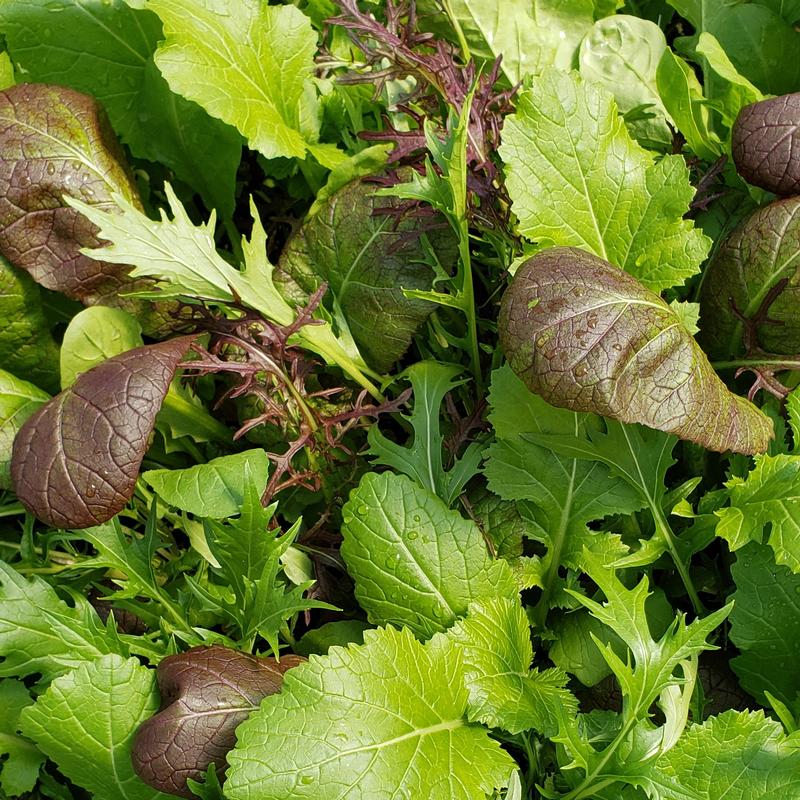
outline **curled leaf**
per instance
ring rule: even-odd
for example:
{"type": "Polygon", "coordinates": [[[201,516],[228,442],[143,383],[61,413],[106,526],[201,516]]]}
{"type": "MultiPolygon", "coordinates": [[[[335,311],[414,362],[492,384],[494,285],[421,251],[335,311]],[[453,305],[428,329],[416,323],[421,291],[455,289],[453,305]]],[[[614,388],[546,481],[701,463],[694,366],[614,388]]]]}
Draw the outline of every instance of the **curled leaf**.
{"type": "Polygon", "coordinates": [[[790,354],[800,351],[800,321],[797,310],[800,299],[800,196],[777,201],[756,210],[740,223],[717,251],[706,269],[701,296],[701,344],[712,357],[723,359],[731,358],[743,350],[744,318],[751,319],[758,316],[765,301],[782,280],[788,281],[777,296],[769,299],[768,316],[773,322],[755,320],[758,344],[771,353],[790,354]]]}
{"type": "MultiPolygon", "coordinates": [[[[101,107],[93,98],[70,89],[42,84],[21,84],[0,92],[0,252],[14,265],[27,271],[38,283],[88,305],[101,304],[122,306],[135,313],[145,310],[144,302],[120,297],[120,292],[132,292],[138,286],[127,278],[129,267],[94,260],[81,253],[81,248],[101,245],[95,226],[64,201],[66,195],[100,207],[110,207],[112,194],[116,193],[139,205],[138,195],[121,149],[101,107]]],[[[144,326],[151,332],[163,327],[163,321],[154,316],[144,326]]]]}
{"type": "Polygon", "coordinates": [[[746,106],[740,111],[732,130],[732,154],[739,174],[749,183],[760,187],[779,195],[792,195],[800,193],[800,93],[794,93],[757,102],[746,106]]]}
{"type": "Polygon", "coordinates": [[[525,261],[503,299],[499,322],[500,339],[512,368],[531,389],[553,405],[601,414],[628,423],[640,423],[698,443],[713,451],[763,452],[773,436],[772,422],[749,402],[728,391],[672,308],[628,274],[597,257],[575,248],[550,248],[525,261]]]}
{"type": "Polygon", "coordinates": [[[106,361],[78,377],[74,384],[60,393],[27,420],[14,440],[11,470],[12,480],[18,497],[28,510],[49,525],[73,529],[89,527],[107,521],[123,508],[132,495],[156,416],[178,366],[194,337],[187,336],[133,349],[106,361]]]}
{"type": "Polygon", "coordinates": [[[194,796],[187,786],[188,779],[201,781],[209,765],[215,764],[221,777],[226,764],[225,756],[236,743],[235,729],[260,705],[263,698],[279,691],[286,671],[306,660],[298,656],[284,656],[279,662],[272,658],[262,658],[219,646],[203,646],[164,659],[157,667],[157,678],[161,696],[161,710],[140,727],[134,740],[132,751],[134,770],[143,781],[161,791],[186,797],[194,796]]]}

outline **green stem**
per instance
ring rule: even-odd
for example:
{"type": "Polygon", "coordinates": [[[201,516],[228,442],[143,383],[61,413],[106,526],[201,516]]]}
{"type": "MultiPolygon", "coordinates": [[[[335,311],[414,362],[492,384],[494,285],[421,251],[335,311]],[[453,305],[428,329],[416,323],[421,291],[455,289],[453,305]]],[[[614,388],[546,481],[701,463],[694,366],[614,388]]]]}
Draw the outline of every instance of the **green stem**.
{"type": "Polygon", "coordinates": [[[11,503],[0,508],[0,517],[16,516],[25,513],[25,507],[20,503],[11,503]]]}
{"type": "Polygon", "coordinates": [[[459,298],[461,302],[462,311],[466,317],[468,346],[471,365],[471,370],[479,397],[483,395],[483,377],[480,362],[480,350],[478,342],[476,313],[474,295],[474,289],[469,240],[466,219],[462,219],[460,224],[459,239],[459,252],[462,269],[461,274],[461,285],[459,289],[459,298]]]}
{"type": "Polygon", "coordinates": [[[700,599],[686,565],[677,550],[674,539],[674,534],[658,502],[650,501],[650,507],[657,532],[665,541],[677,571],[685,587],[695,612],[698,616],[704,613],[705,609],[700,599]]]}
{"type": "Polygon", "coordinates": [[[441,0],[442,6],[456,34],[462,54],[463,59],[465,64],[469,62],[471,58],[471,52],[461,25],[453,11],[449,0],[441,0]]]}

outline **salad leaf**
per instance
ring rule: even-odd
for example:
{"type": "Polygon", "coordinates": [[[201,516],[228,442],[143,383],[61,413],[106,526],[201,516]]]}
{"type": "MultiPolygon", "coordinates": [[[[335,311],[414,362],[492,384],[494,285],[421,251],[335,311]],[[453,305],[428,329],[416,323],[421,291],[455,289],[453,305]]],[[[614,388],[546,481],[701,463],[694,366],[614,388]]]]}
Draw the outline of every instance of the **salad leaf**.
{"type": "Polygon", "coordinates": [[[270,462],[264,449],[257,448],[226,456],[222,456],[205,463],[184,469],[174,470],[165,469],[151,470],[142,473],[142,477],[164,501],[171,505],[200,517],[219,519],[239,514],[246,491],[245,480],[255,480],[255,488],[261,493],[265,489],[270,462]]]}
{"type": "Polygon", "coordinates": [[[372,623],[404,625],[423,638],[444,630],[467,611],[470,602],[481,598],[516,595],[513,579],[505,561],[493,562],[477,525],[446,506],[439,498],[402,475],[366,473],[343,509],[341,554],[356,585],[356,597],[372,623]]]}
{"type": "Polygon", "coordinates": [[[25,506],[41,519],[56,527],[83,528],[104,522],[117,514],[132,496],[139,470],[158,411],[181,360],[195,337],[186,336],[134,349],[108,360],[80,376],[76,382],[40,409],[26,421],[14,442],[11,472],[16,493],[25,506]]]}
{"type": "Polygon", "coordinates": [[[318,145],[319,111],[312,76],[317,39],[309,18],[293,6],[267,6],[255,0],[209,0],[201,5],[187,0],[148,0],[147,8],[156,13],[163,23],[166,40],[160,44],[155,57],[156,64],[175,92],[199,104],[209,113],[239,130],[250,146],[268,158],[283,157],[305,158],[308,152],[325,166],[334,167],[344,156],[332,145],[318,145]]]}
{"type": "MultiPolygon", "coordinates": [[[[399,206],[399,201],[376,196],[376,186],[359,181],[345,186],[320,205],[314,216],[297,231],[283,251],[275,278],[280,288],[282,272],[296,281],[306,294],[310,294],[326,281],[334,295],[335,317],[348,328],[365,359],[378,371],[385,371],[406,352],[413,336],[435,307],[431,302],[404,296],[403,289],[431,289],[434,273],[427,261],[425,235],[416,231],[419,221],[411,219],[397,221],[388,213],[376,213],[376,209],[391,209],[399,206]],[[382,324],[375,326],[376,318],[380,318],[382,324]]],[[[431,241],[439,267],[450,273],[455,257],[455,248],[451,236],[431,233],[431,241]]]]}
{"type": "Polygon", "coordinates": [[[31,791],[37,782],[40,768],[46,759],[33,743],[18,734],[19,718],[22,711],[34,702],[23,682],[13,679],[8,678],[0,680],[0,756],[6,756],[5,760],[0,766],[0,790],[10,798],[31,791]]]}
{"type": "Polygon", "coordinates": [[[69,87],[96,97],[107,111],[112,126],[135,156],[167,165],[179,179],[200,192],[209,208],[216,207],[225,216],[233,212],[234,183],[241,152],[241,138],[234,129],[209,116],[201,107],[172,92],[153,62],[153,54],[163,32],[157,15],[120,0],[10,0],[0,7],[0,27],[15,63],[24,71],[26,80],[69,87]]]}
{"type": "Polygon", "coordinates": [[[521,233],[541,246],[560,245],[580,247],[629,272],[651,290],[657,291],[682,283],[697,272],[709,249],[710,241],[683,217],[694,194],[683,158],[671,155],[658,160],[629,137],[611,93],[576,76],[550,70],[532,81],[530,88],[518,96],[516,113],[506,118],[500,152],[505,164],[506,181],[521,233]]]}
{"type": "Polygon", "coordinates": [[[681,324],[673,309],[631,276],[596,257],[575,248],[550,248],[529,259],[518,271],[502,302],[497,330],[513,370],[545,400],[577,411],[591,411],[629,423],[636,422],[692,440],[711,450],[756,453],[765,451],[773,435],[772,422],[750,402],[731,393],[717,376],[699,346],[681,324]]]}
{"type": "Polygon", "coordinates": [[[136,659],[127,659],[111,654],[79,666],[74,670],[56,679],[36,703],[23,711],[21,718],[22,731],[50,758],[57,763],[60,771],[76,784],[89,790],[97,800],[118,800],[122,797],[132,800],[166,800],[166,796],[142,783],[134,773],[130,755],[132,741],[138,725],[154,711],[157,705],[154,672],[140,665],[136,659]]]}
{"type": "Polygon", "coordinates": [[[13,442],[15,437],[27,418],[51,398],[48,394],[30,383],[17,378],[9,372],[0,369],[0,489],[11,489],[11,462],[13,442]]]}
{"type": "Polygon", "coordinates": [[[81,596],[74,596],[74,606],[69,605],[59,598],[51,586],[38,576],[26,579],[5,562],[0,561],[0,657],[0,676],[26,677],[39,672],[43,684],[84,663],[110,653],[128,655],[127,649],[112,627],[104,627],[92,606],[81,596]]]}
{"type": "Polygon", "coordinates": [[[0,317],[3,321],[3,326],[0,330],[0,362],[8,372],[22,375],[48,391],[58,391],[56,376],[58,358],[58,346],[53,338],[42,308],[39,286],[23,271],[15,269],[0,255],[0,317]]]}
{"type": "Polygon", "coordinates": [[[390,788],[397,794],[441,800],[473,800],[505,785],[514,763],[482,727],[465,722],[468,701],[460,650],[454,643],[446,647],[422,646],[409,631],[388,628],[364,632],[365,645],[333,649],[286,674],[281,692],[265,699],[260,708],[237,730],[238,744],[230,753],[225,793],[232,800],[259,797],[329,798],[332,788],[342,800],[367,800],[390,788]]]}
{"type": "Polygon", "coordinates": [[[793,666],[800,653],[800,575],[794,574],[785,566],[776,565],[772,551],[765,545],[751,543],[739,550],[731,570],[736,589],[732,596],[734,608],[730,618],[730,637],[741,653],[730,661],[743,688],[755,697],[763,701],[765,692],[787,703],[793,703],[800,694],[800,678],[793,666]]]}
{"type": "Polygon", "coordinates": [[[701,295],[701,343],[713,357],[729,358],[743,351],[744,322],[733,312],[732,303],[746,319],[755,316],[768,294],[783,279],[789,282],[769,306],[769,318],[781,321],[779,325],[757,324],[758,343],[770,352],[791,354],[800,350],[800,328],[795,311],[800,295],[800,200],[796,197],[777,201],[757,209],[744,219],[719,248],[706,269],[701,295]]]}
{"type": "Polygon", "coordinates": [[[187,785],[188,779],[201,780],[209,766],[215,766],[220,776],[226,765],[225,756],[235,743],[235,730],[259,705],[263,698],[278,691],[285,672],[305,661],[297,656],[285,656],[280,660],[260,658],[220,646],[192,648],[186,652],[170,656],[160,662],[157,669],[158,686],[161,696],[161,709],[138,728],[132,743],[132,763],[136,774],[149,785],[164,792],[185,797],[193,796],[187,785]]]}
{"type": "Polygon", "coordinates": [[[528,620],[518,599],[494,598],[470,604],[467,616],[455,624],[445,635],[447,639],[458,644],[462,651],[464,675],[469,693],[468,716],[470,720],[515,733],[531,729],[552,735],[556,728],[556,721],[561,713],[573,714],[577,713],[577,701],[565,687],[567,676],[561,669],[530,669],[533,654],[528,620]]]}

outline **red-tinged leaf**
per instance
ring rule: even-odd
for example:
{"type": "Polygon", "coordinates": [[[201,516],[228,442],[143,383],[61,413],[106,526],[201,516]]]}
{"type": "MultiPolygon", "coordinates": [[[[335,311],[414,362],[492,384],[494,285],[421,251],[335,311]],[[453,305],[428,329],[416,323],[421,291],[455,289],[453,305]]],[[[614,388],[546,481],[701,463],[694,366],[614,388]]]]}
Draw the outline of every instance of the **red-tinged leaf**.
{"type": "Polygon", "coordinates": [[[186,797],[193,796],[187,787],[187,779],[201,781],[209,765],[214,764],[221,774],[226,765],[226,755],[236,742],[235,730],[260,704],[263,698],[280,690],[285,672],[306,660],[298,656],[283,656],[279,662],[272,658],[262,658],[219,646],[193,648],[186,652],[166,658],[158,665],[157,676],[161,697],[161,710],[142,725],[136,735],[132,751],[133,768],[142,780],[161,791],[186,797]]]}
{"type": "Polygon", "coordinates": [[[530,389],[553,405],[600,414],[628,423],[639,423],[694,441],[711,450],[762,453],[774,435],[772,421],[745,399],[731,393],[719,379],[704,354],[672,308],[628,273],[578,248],[559,247],[545,250],[523,263],[503,298],[498,327],[501,342],[512,368],[530,389]]]}
{"type": "Polygon", "coordinates": [[[12,481],[18,497],[29,511],[49,525],[73,529],[89,527],[106,521],[118,513],[132,496],[138,474],[160,406],[179,365],[194,337],[186,336],[128,351],[106,361],[85,373],[28,419],[15,438],[11,464],[12,481]]]}

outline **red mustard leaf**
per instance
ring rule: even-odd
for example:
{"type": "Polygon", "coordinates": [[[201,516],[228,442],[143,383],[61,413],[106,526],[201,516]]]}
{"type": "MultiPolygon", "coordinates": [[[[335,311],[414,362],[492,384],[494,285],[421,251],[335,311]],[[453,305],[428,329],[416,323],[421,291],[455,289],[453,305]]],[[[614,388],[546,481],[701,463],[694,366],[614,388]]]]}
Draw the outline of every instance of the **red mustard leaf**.
{"type": "Polygon", "coordinates": [[[185,336],[131,350],[108,360],[79,376],[77,380],[30,417],[17,434],[13,445],[11,471],[13,484],[18,497],[28,510],[50,526],[74,529],[89,527],[106,521],[118,513],[130,499],[158,412],[177,368],[194,337],[185,336]]]}
{"type": "Polygon", "coordinates": [[[201,781],[209,765],[214,764],[221,775],[226,765],[226,755],[236,742],[235,730],[260,704],[263,698],[280,690],[285,672],[306,660],[298,656],[283,656],[279,662],[272,658],[261,658],[220,646],[195,647],[184,653],[167,657],[157,667],[157,676],[161,697],[161,710],[141,726],[134,739],[132,758],[135,771],[143,781],[161,791],[186,797],[193,796],[187,787],[187,779],[201,781]]]}
{"type": "Polygon", "coordinates": [[[731,393],[717,376],[706,357],[673,310],[661,298],[624,271],[578,248],[558,247],[545,250],[523,263],[503,298],[498,326],[501,342],[511,366],[528,387],[553,405],[601,414],[627,423],[640,423],[698,443],[711,450],[750,453],[764,452],[773,435],[772,422],[747,400],[731,393]]]}

